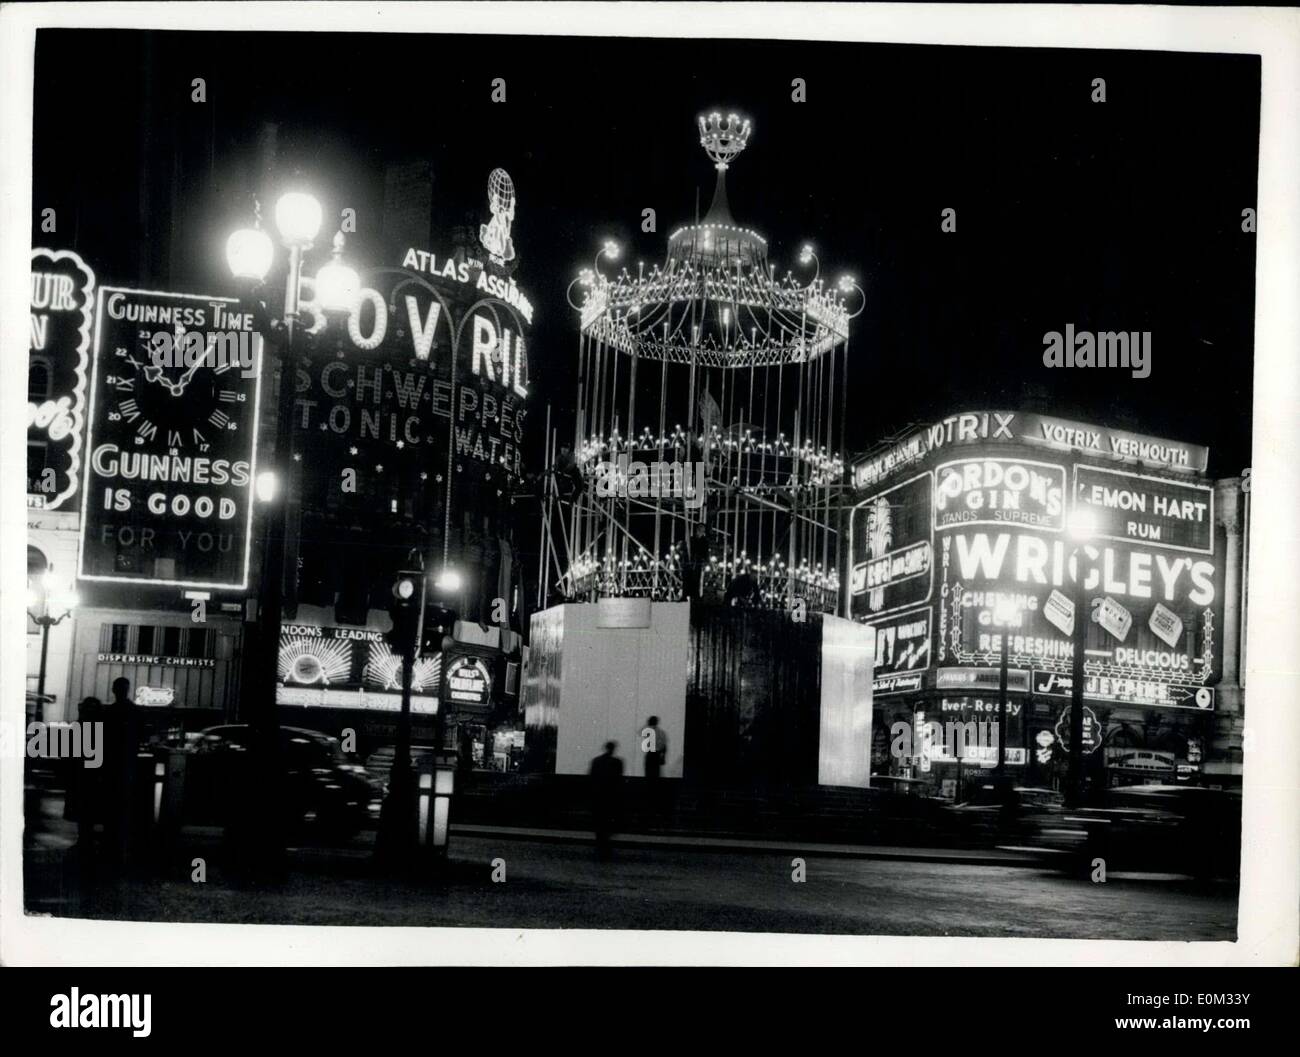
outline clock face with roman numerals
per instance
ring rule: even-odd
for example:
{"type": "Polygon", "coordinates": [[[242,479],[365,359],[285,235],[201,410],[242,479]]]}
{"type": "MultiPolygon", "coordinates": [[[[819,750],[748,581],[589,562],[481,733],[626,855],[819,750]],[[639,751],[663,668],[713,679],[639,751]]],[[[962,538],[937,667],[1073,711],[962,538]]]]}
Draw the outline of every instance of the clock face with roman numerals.
{"type": "Polygon", "coordinates": [[[152,332],[140,329],[134,347],[118,346],[114,351],[113,369],[105,378],[106,394],[112,406],[107,416],[132,428],[134,445],[186,454],[205,454],[215,442],[239,432],[246,417],[243,406],[249,398],[247,387],[241,384],[239,363],[210,355],[194,361],[188,368],[181,359],[174,367],[154,356],[150,346],[152,332]]]}

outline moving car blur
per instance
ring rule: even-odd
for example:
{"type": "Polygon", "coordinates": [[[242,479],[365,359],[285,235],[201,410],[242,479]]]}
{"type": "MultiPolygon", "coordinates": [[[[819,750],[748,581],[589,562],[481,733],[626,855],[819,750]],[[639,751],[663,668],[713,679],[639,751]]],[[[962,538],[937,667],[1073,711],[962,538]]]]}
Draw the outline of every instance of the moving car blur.
{"type": "Polygon", "coordinates": [[[1236,878],[1240,873],[1241,795],[1235,791],[1184,785],[1125,786],[1104,791],[1098,803],[1074,810],[1040,814],[1028,820],[1028,846],[1063,855],[1062,863],[1071,870],[1090,871],[1097,859],[1103,860],[1107,870],[1181,872],[1203,879],[1236,878]]]}
{"type": "Polygon", "coordinates": [[[966,799],[941,809],[942,829],[956,843],[993,845],[1024,842],[1064,812],[1064,797],[1060,791],[1048,788],[1012,786],[1001,786],[993,780],[969,784],[966,799]]]}

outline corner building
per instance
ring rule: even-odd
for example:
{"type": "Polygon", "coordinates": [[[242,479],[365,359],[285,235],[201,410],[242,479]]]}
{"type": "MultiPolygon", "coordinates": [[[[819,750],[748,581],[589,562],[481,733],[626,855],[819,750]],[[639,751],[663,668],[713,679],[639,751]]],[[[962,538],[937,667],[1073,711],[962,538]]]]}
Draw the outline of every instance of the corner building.
{"type": "Polygon", "coordinates": [[[1210,480],[1206,447],[1023,411],[975,411],[952,415],[872,450],[855,462],[843,604],[849,616],[875,629],[872,773],[920,780],[933,794],[956,798],[994,767],[1003,635],[1007,635],[1006,767],[1018,785],[1061,788],[1066,778],[1075,624],[1071,559],[1083,548],[1085,678],[1084,767],[1093,787],[1153,782],[1240,785],[1243,696],[1241,685],[1245,496],[1238,479],[1210,480]],[[931,723],[958,723],[984,740],[969,748],[921,735],[931,723]],[[1096,534],[1082,545],[1066,530],[1070,514],[1084,508],[1092,512],[1096,534]]]}

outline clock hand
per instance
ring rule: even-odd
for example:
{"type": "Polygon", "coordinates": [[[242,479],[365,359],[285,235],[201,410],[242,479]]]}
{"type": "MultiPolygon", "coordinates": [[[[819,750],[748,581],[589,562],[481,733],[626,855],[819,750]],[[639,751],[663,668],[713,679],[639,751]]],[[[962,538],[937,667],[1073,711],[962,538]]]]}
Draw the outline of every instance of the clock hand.
{"type": "Polygon", "coordinates": [[[167,387],[175,395],[179,395],[171,381],[163,377],[163,368],[157,364],[141,363],[132,356],[128,356],[132,363],[142,372],[146,382],[159,383],[167,387]]]}
{"type": "Polygon", "coordinates": [[[208,358],[208,351],[206,347],[202,354],[197,357],[194,362],[175,383],[169,383],[169,387],[173,396],[180,396],[196,374],[199,368],[205,364],[208,358]]]}

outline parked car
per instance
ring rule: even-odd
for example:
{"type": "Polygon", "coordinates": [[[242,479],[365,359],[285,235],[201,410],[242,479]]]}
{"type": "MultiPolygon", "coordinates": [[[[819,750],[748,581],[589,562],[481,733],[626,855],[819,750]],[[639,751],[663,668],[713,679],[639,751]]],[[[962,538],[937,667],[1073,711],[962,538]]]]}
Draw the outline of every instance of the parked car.
{"type": "MultiPolygon", "coordinates": [[[[356,832],[370,816],[374,790],[365,768],[345,755],[338,740],[322,733],[295,727],[280,727],[279,732],[280,788],[259,793],[269,810],[278,808],[289,832],[313,829],[331,837],[346,837],[356,832]]],[[[250,765],[251,728],[245,724],[209,727],[188,740],[184,804],[185,820],[203,824],[225,824],[229,818],[235,784],[257,779],[250,765]]]]}
{"type": "Polygon", "coordinates": [[[1104,791],[1098,804],[1064,812],[1049,822],[1040,822],[1028,843],[1049,852],[1064,853],[1062,864],[1078,872],[1089,872],[1098,858],[1104,861],[1107,871],[1122,870],[1187,873],[1200,878],[1235,877],[1239,874],[1241,831],[1241,798],[1238,792],[1185,785],[1146,785],[1119,787],[1104,791]]]}
{"type": "Polygon", "coordinates": [[[1133,751],[1114,760],[1111,766],[1124,769],[1169,773],[1174,771],[1174,761],[1168,754],[1160,754],[1149,751],[1133,751]]]}

